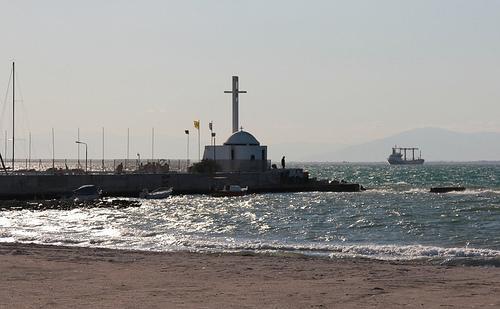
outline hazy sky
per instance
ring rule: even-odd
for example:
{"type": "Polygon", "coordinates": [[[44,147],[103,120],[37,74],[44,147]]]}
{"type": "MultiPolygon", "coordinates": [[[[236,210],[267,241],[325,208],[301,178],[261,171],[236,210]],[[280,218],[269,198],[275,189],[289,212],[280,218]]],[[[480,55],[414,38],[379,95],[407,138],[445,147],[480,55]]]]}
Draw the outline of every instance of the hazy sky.
{"type": "MultiPolygon", "coordinates": [[[[101,126],[106,130],[106,157],[125,157],[127,126],[131,131],[131,154],[139,152],[145,157],[151,157],[151,126],[156,130],[156,157],[185,157],[185,129],[192,129],[192,121],[199,118],[202,123],[202,143],[208,143],[207,121],[212,120],[220,142],[230,134],[231,97],[222,91],[231,89],[231,75],[240,75],[240,87],[249,92],[240,98],[240,124],[270,148],[270,154],[277,160],[290,144],[342,145],[359,143],[417,127],[435,126],[462,131],[500,131],[500,1],[423,1],[304,1],[102,1],[12,1],[0,0],[0,72],[1,128],[10,130],[10,103],[3,108],[12,61],[15,58],[19,88],[18,123],[19,139],[26,138],[28,130],[33,131],[34,157],[51,157],[50,131],[53,126],[56,132],[56,157],[76,157],[75,139],[78,126],[83,140],[89,141],[89,155],[99,158],[101,151],[101,126]]],[[[191,134],[191,153],[197,158],[196,134],[191,134]]],[[[18,153],[23,156],[26,150],[26,141],[20,139],[18,153]]],[[[298,154],[288,153],[291,160],[298,154]]]]}

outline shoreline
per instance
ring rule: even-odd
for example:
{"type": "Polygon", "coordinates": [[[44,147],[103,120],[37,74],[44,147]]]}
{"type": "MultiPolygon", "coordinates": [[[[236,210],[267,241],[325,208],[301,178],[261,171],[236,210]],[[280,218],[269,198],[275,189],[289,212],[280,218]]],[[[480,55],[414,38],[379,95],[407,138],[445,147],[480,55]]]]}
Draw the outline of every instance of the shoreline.
{"type": "Polygon", "coordinates": [[[0,243],[0,308],[22,308],[39,307],[66,308],[70,306],[78,308],[90,308],[141,307],[145,308],[200,307],[216,308],[227,307],[264,307],[283,308],[328,307],[359,308],[368,307],[436,307],[445,306],[468,307],[500,307],[500,267],[442,266],[416,261],[385,261],[366,259],[331,259],[289,255],[284,256],[220,253],[156,252],[14,243],[0,243]]]}
{"type": "MultiPolygon", "coordinates": [[[[373,250],[372,245],[367,244],[351,250],[352,246],[348,245],[344,248],[335,248],[321,249],[309,247],[284,247],[278,246],[274,247],[268,246],[264,249],[253,247],[239,246],[227,248],[180,248],[169,250],[165,248],[145,249],[130,247],[116,247],[93,245],[86,245],[81,243],[41,242],[28,242],[13,240],[0,240],[0,252],[2,246],[11,244],[57,248],[74,248],[104,250],[110,250],[122,252],[140,252],[146,254],[154,253],[167,254],[184,253],[206,255],[222,255],[276,257],[283,257],[313,259],[320,259],[350,261],[371,261],[381,263],[396,263],[418,265],[451,266],[478,267],[500,267],[500,251],[493,249],[481,248],[444,247],[420,245],[404,245],[393,249],[394,253],[376,255],[363,253],[366,249],[373,250]],[[443,251],[429,254],[410,256],[397,252],[405,248],[409,250],[419,249],[423,251],[443,251]]],[[[394,245],[374,245],[383,250],[392,249],[394,245]]]]}

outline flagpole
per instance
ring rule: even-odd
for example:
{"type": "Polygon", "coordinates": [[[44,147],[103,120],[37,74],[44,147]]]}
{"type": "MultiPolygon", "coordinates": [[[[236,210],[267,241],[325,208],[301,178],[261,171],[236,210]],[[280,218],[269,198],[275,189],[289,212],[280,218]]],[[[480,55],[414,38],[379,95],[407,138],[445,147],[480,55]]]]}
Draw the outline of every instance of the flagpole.
{"type": "Polygon", "coordinates": [[[8,134],[7,130],[5,130],[4,141],[4,155],[7,161],[7,154],[8,138],[8,134]]]}
{"type": "Polygon", "coordinates": [[[104,150],[105,146],[105,142],[104,137],[105,139],[104,133],[105,135],[104,131],[104,127],[102,127],[102,171],[106,170],[105,169],[105,165],[104,160],[105,154],[104,150]]]}
{"type": "Polygon", "coordinates": [[[32,167],[31,166],[31,147],[32,143],[31,136],[31,130],[29,133],[29,144],[28,159],[28,168],[32,167]]]}
{"type": "MultiPolygon", "coordinates": [[[[79,170],[81,168],[80,161],[80,144],[78,143],[76,143],[77,145],[77,164],[79,170]]],[[[78,128],[77,131],[77,141],[79,142],[80,140],[80,128],[78,128]]]]}
{"type": "Polygon", "coordinates": [[[52,157],[52,167],[54,171],[55,168],[55,143],[54,132],[54,128],[52,128],[52,157]]]}
{"type": "Polygon", "coordinates": [[[15,167],[15,64],[13,61],[12,66],[12,85],[13,89],[12,90],[13,94],[12,101],[12,131],[13,129],[12,136],[12,171],[14,171],[15,167]]]}
{"type": "Polygon", "coordinates": [[[152,139],[151,146],[152,144],[151,153],[151,160],[154,161],[154,152],[155,136],[155,131],[153,126],[152,129],[152,139]]]}
{"type": "Polygon", "coordinates": [[[128,165],[129,157],[130,135],[130,130],[131,129],[127,128],[127,147],[126,156],[125,165],[125,169],[127,169],[128,165]]]}

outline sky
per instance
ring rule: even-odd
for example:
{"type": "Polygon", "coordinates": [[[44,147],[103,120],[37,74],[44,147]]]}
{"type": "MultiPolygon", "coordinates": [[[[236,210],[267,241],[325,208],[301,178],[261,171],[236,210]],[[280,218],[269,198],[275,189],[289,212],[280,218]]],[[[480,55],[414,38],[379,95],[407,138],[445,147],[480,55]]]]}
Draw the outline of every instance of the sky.
{"type": "Polygon", "coordinates": [[[187,138],[183,130],[190,129],[190,159],[198,159],[197,137],[192,120],[201,119],[201,145],[209,143],[208,122],[213,120],[218,142],[223,142],[231,133],[231,97],[223,92],[231,89],[231,75],[240,75],[240,88],[249,92],[240,96],[240,122],[244,129],[254,134],[261,143],[269,146],[269,155],[278,161],[284,153],[291,161],[308,153],[362,143],[414,128],[439,127],[463,132],[500,131],[500,1],[425,0],[333,1],[254,0],[158,1],[14,1],[0,0],[0,130],[11,134],[11,91],[7,93],[12,60],[16,61],[16,126],[17,152],[20,157],[26,156],[28,131],[32,133],[32,157],[52,157],[51,128],[55,130],[55,157],[74,159],[77,155],[75,141],[79,127],[81,139],[89,144],[89,157],[102,157],[102,127],[105,131],[105,158],[122,158],[126,156],[126,134],[129,127],[131,157],[138,153],[143,157],[185,158],[187,138]],[[151,132],[155,127],[155,147],[152,155],[151,132]]]}

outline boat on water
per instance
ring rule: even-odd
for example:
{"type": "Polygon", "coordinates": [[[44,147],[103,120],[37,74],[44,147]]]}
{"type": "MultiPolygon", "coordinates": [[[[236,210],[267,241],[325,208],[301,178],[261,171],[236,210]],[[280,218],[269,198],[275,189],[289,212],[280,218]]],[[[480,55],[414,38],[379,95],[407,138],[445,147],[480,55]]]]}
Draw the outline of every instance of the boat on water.
{"type": "Polygon", "coordinates": [[[243,196],[247,194],[248,194],[248,187],[242,187],[238,185],[228,185],[230,186],[225,186],[222,190],[218,190],[214,191],[211,195],[215,197],[224,197],[239,196],[243,196]]]}
{"type": "Polygon", "coordinates": [[[73,191],[73,195],[72,198],[73,198],[75,202],[88,201],[92,201],[96,200],[100,198],[102,194],[102,190],[96,186],[94,185],[84,185],[80,187],[73,191]]]}
{"type": "Polygon", "coordinates": [[[396,146],[392,148],[392,152],[388,159],[389,164],[394,165],[420,165],[424,163],[424,159],[421,158],[421,151],[418,158],[415,158],[415,151],[419,150],[418,148],[414,147],[398,147],[396,146]],[[411,151],[412,155],[410,160],[407,156],[407,151],[411,151]]]}
{"type": "Polygon", "coordinates": [[[168,197],[172,194],[173,190],[172,186],[171,188],[160,187],[150,192],[146,189],[145,189],[141,192],[139,196],[140,198],[149,199],[163,199],[168,197]]]}
{"type": "Polygon", "coordinates": [[[457,192],[461,192],[466,190],[466,188],[461,186],[453,186],[449,187],[432,187],[430,190],[431,193],[440,193],[457,192]]]}

